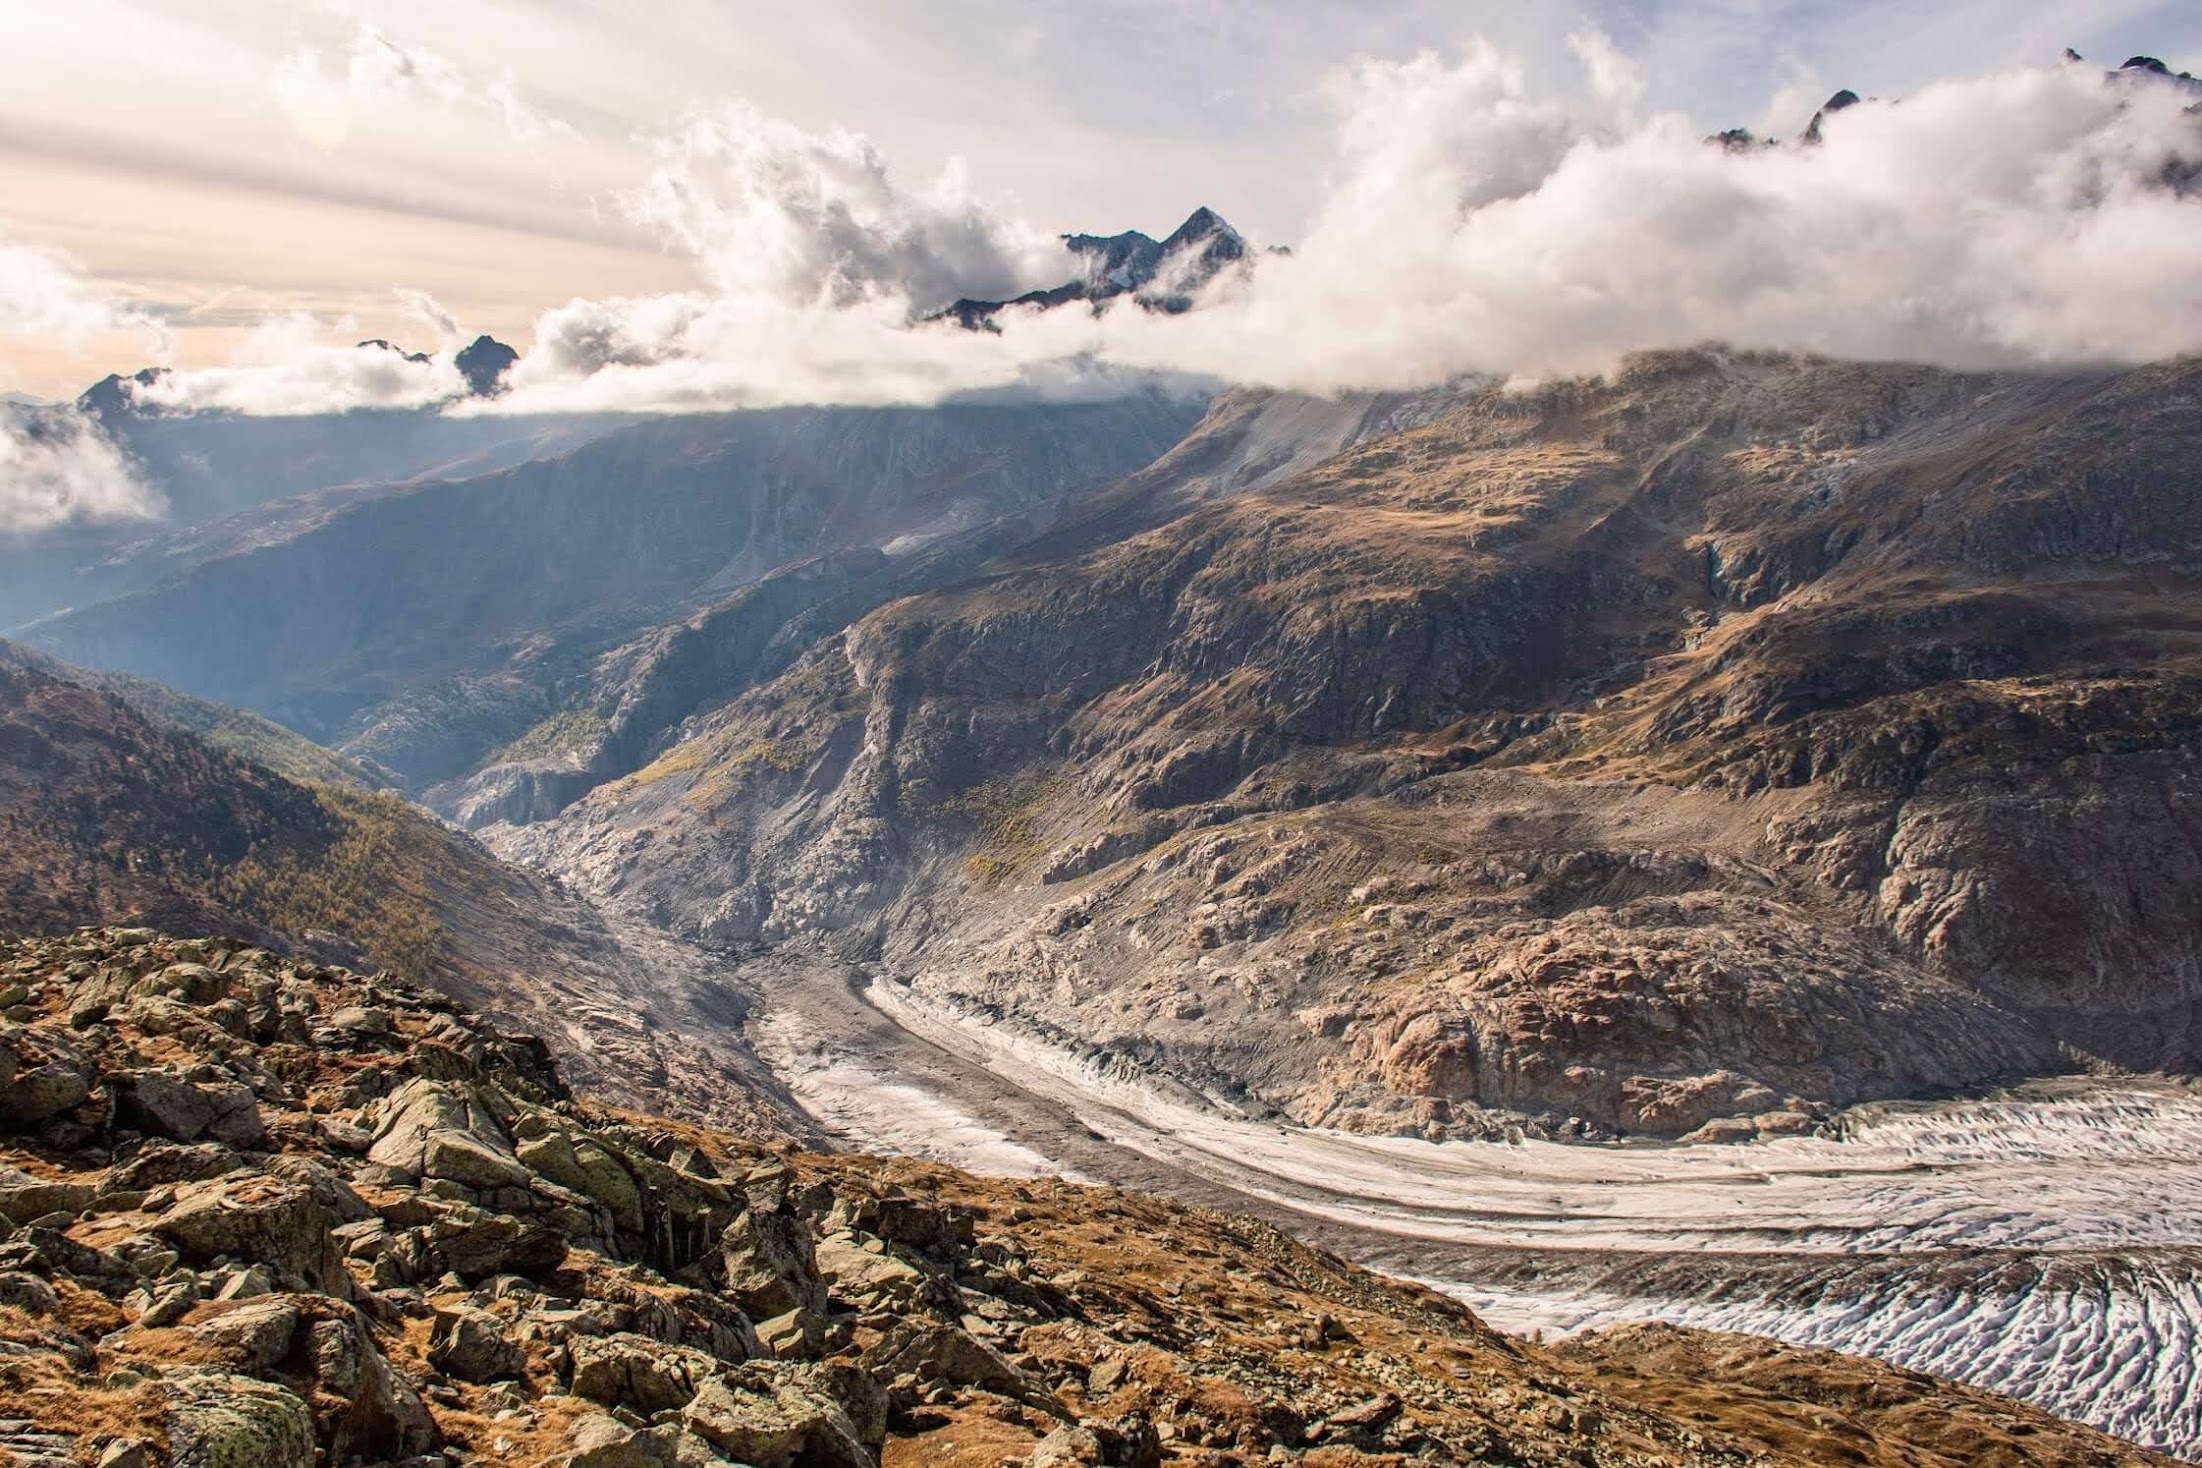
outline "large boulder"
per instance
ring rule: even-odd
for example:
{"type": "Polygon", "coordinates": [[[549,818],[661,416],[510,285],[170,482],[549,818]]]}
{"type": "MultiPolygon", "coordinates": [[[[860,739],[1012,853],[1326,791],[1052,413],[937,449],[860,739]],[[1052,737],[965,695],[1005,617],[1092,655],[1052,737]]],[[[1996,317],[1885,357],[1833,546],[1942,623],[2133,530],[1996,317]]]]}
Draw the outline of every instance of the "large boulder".
{"type": "Polygon", "coordinates": [[[682,1412],[684,1426],[728,1458],[760,1468],[877,1468],[877,1458],[862,1440],[860,1430],[842,1405],[823,1393],[802,1368],[752,1363],[707,1383],[682,1412]]]}
{"type": "Polygon", "coordinates": [[[16,1030],[0,1044],[0,1130],[24,1131],[36,1128],[87,1101],[96,1077],[96,1069],[76,1037],[61,1030],[40,1027],[16,1030]]]}
{"type": "Polygon", "coordinates": [[[445,1205],[426,1229],[426,1242],[445,1267],[472,1281],[509,1273],[535,1277],[560,1268],[569,1246],[566,1237],[540,1222],[494,1213],[467,1204],[445,1205]]]}
{"type": "Polygon", "coordinates": [[[958,1386],[973,1387],[1018,1400],[1066,1421],[1073,1417],[1063,1402],[1044,1386],[991,1347],[959,1327],[912,1322],[897,1328],[865,1354],[865,1362],[878,1378],[889,1379],[906,1374],[920,1381],[945,1380],[958,1386]]]}
{"type": "Polygon", "coordinates": [[[49,1281],[36,1274],[18,1270],[0,1270],[0,1307],[16,1309],[33,1316],[50,1315],[58,1307],[58,1293],[49,1281]]]}
{"type": "Polygon", "coordinates": [[[532,1175],[514,1154],[512,1144],[490,1106],[468,1086],[417,1077],[408,1081],[382,1103],[381,1118],[368,1154],[370,1162],[425,1178],[440,1178],[472,1188],[525,1187],[532,1175]]]}
{"type": "Polygon", "coordinates": [[[843,1232],[824,1235],[816,1244],[814,1254],[816,1274],[825,1282],[832,1299],[860,1312],[906,1312],[918,1306],[927,1293],[929,1278],[924,1270],[890,1252],[881,1241],[843,1232]]]}
{"type": "Polygon", "coordinates": [[[254,1094],[248,1086],[234,1082],[195,1084],[159,1070],[146,1070],[122,1078],[118,1090],[118,1121],[141,1132],[189,1143],[205,1136],[234,1147],[253,1147],[265,1140],[266,1128],[254,1094]]]}
{"type": "Polygon", "coordinates": [[[1057,1428],[1038,1443],[1023,1468],[1104,1468],[1110,1461],[1105,1447],[1098,1435],[1083,1426],[1067,1425],[1057,1428]]]}
{"type": "Polygon", "coordinates": [[[567,1433],[567,1454],[555,1461],[556,1468],[669,1468],[678,1461],[674,1455],[673,1433],[662,1429],[637,1429],[605,1414],[593,1414],[580,1418],[567,1433]]]}
{"type": "Polygon", "coordinates": [[[73,985],[69,1003],[72,1013],[102,1007],[117,1007],[140,998],[171,998],[193,1005],[207,1005],[224,996],[228,987],[222,973],[197,962],[180,962],[142,974],[128,967],[108,967],[73,985]]]}
{"type": "Polygon", "coordinates": [[[458,1379],[481,1384],[522,1377],[527,1365],[526,1352],[508,1335],[504,1321],[485,1309],[463,1305],[439,1310],[435,1313],[428,1358],[435,1367],[458,1379]]]}
{"type": "Polygon", "coordinates": [[[220,1177],[239,1167],[242,1159],[231,1147],[213,1141],[186,1145],[154,1142],[143,1145],[127,1160],[119,1161],[102,1176],[101,1191],[115,1192],[144,1191],[165,1185],[204,1181],[220,1177]]]}
{"type": "Polygon", "coordinates": [[[316,1461],[313,1418],[305,1402],[288,1390],[244,1376],[221,1373],[199,1373],[167,1380],[167,1423],[173,1468],[304,1468],[316,1461]]]}
{"type": "Polygon", "coordinates": [[[286,1295],[272,1295],[243,1301],[189,1327],[191,1338],[220,1352],[226,1365],[249,1374],[264,1374],[290,1356],[304,1318],[298,1301],[286,1295]]]}
{"type": "Polygon", "coordinates": [[[304,1186],[311,1192],[317,1202],[343,1226],[372,1218],[375,1212],[345,1178],[327,1166],[308,1157],[293,1155],[268,1157],[259,1167],[267,1175],[304,1186]]]}
{"type": "Polygon", "coordinates": [[[752,1318],[776,1317],[800,1308],[820,1309],[824,1304],[811,1233],[806,1221],[792,1213],[766,1212],[752,1206],[721,1231],[720,1242],[726,1290],[752,1318]]]}
{"type": "Polygon", "coordinates": [[[357,1457],[383,1461],[433,1452],[442,1445],[441,1435],[429,1411],[413,1386],[389,1366],[356,1313],[349,1312],[313,1323],[307,1340],[316,1384],[327,1400],[340,1405],[323,1412],[319,1427],[332,1461],[347,1462],[357,1457]]]}
{"type": "Polygon", "coordinates": [[[538,1114],[528,1114],[516,1124],[518,1160],[541,1177],[590,1198],[609,1212],[617,1229],[628,1234],[640,1233],[646,1224],[642,1196],[634,1178],[616,1153],[585,1133],[561,1126],[538,1114]]]}
{"type": "Polygon", "coordinates": [[[267,1264],[284,1282],[342,1296],[349,1285],[333,1231],[339,1222],[306,1185],[261,1175],[247,1175],[192,1185],[182,1190],[175,1205],[153,1225],[152,1231],[194,1264],[221,1257],[267,1264]]]}
{"type": "Polygon", "coordinates": [[[569,1347],[572,1364],[571,1394],[607,1407],[629,1407],[646,1414],[685,1407],[705,1383],[727,1368],[719,1361],[701,1350],[662,1342],[638,1334],[620,1333],[598,1338],[575,1338],[569,1347]]]}
{"type": "Polygon", "coordinates": [[[55,1212],[78,1213],[89,1205],[96,1191],[90,1184],[39,1177],[12,1166],[0,1166],[0,1217],[19,1225],[55,1212]]]}

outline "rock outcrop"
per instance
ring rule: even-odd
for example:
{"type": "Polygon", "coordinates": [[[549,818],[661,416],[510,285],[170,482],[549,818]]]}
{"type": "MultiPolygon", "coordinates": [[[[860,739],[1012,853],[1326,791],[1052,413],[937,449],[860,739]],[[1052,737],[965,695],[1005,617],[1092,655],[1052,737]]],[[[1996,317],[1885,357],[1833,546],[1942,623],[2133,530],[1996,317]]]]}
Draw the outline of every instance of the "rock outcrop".
{"type": "Polygon", "coordinates": [[[986,1181],[919,1164],[799,1154],[574,1100],[542,1047],[414,986],[241,948],[125,930],[86,930],[65,938],[0,941],[0,977],[24,992],[1,1033],[0,1446],[24,1463],[290,1468],[315,1462],[431,1465],[505,1462],[561,1468],[879,1468],[880,1463],[1082,1465],[1464,1462],[1709,1465],[1818,1463],[1828,1442],[1859,1463],[2149,1464],[2162,1461],[2018,1405],[1870,1363],[1677,1330],[1606,1336],[1553,1353],[1492,1334],[1460,1306],[1299,1247],[1257,1222],[1067,1183],[986,1181]],[[149,1132],[123,1101],[159,1070],[252,1093],[263,1129],[234,1145],[149,1132]]]}

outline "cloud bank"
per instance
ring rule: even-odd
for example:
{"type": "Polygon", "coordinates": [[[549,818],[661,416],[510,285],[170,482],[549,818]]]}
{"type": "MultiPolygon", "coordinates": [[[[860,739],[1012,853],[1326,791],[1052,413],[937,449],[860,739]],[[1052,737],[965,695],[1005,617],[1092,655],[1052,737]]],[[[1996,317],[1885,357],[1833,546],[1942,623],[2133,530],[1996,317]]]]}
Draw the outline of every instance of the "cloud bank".
{"type": "Polygon", "coordinates": [[[163,373],[150,383],[132,386],[132,397],[141,404],[173,411],[222,410],[269,416],[342,412],[360,408],[411,409],[435,407],[465,396],[468,387],[452,360],[456,324],[434,300],[414,292],[400,295],[433,335],[437,353],[413,352],[383,341],[349,342],[329,339],[333,327],[307,314],[272,318],[250,333],[231,365],[163,373]]]}
{"type": "Polygon", "coordinates": [[[899,194],[869,148],[757,130],[701,151],[738,158],[731,204],[693,167],[660,174],[649,197],[669,240],[695,254],[712,289],[679,296],[574,303],[545,317],[505,410],[581,406],[684,408],[794,401],[930,401],[961,392],[1105,393],[1148,371],[1316,392],[1418,388],[1464,375],[1601,372],[1630,352],[1702,342],[1970,367],[2136,362],[2202,349],[2202,191],[2171,186],[2202,165],[2202,124],[2191,89],[2077,63],[1943,82],[1902,101],[1871,101],[1827,118],[1820,143],[1723,150],[1676,113],[1637,117],[1641,78],[1600,36],[1576,43],[1590,80],[1587,99],[1565,104],[1536,95],[1522,68],[1486,44],[1458,58],[1361,63],[1335,78],[1339,146],[1326,202],[1295,251],[1219,281],[1196,311],[1173,318],[1126,309],[1005,312],[997,336],[910,324],[953,294],[1009,294],[979,285],[1031,269],[1030,234],[966,202],[899,194]]]}
{"type": "Polygon", "coordinates": [[[165,348],[165,337],[155,322],[143,312],[122,303],[84,279],[70,260],[54,252],[0,238],[0,338],[11,336],[57,338],[76,343],[99,333],[118,330],[138,332],[153,351],[165,348]]]}
{"type": "MultiPolygon", "coordinates": [[[[460,412],[691,411],[798,403],[927,403],[976,394],[1098,398],[1156,382],[1249,383],[1318,393],[1422,387],[1475,373],[1529,377],[1603,371],[1630,352],[1716,341],[1743,347],[1973,367],[2141,362],[2202,349],[2202,114],[2180,82],[2071,63],[1937,83],[1901,101],[1871,100],[1827,117],[1819,141],[1730,149],[1711,144],[1680,114],[1639,115],[1643,78],[1602,36],[1575,41],[1589,83],[1563,100],[1537,93],[1523,68],[1493,47],[1352,65],[1332,79],[1338,134],[1324,202],[1293,251],[1218,277],[1191,312],[1009,309],[982,333],[931,318],[958,296],[1002,299],[1076,274],[1059,240],[980,198],[957,167],[922,187],[904,184],[875,145],[847,133],[814,134],[737,105],[695,119],[661,145],[654,172],[616,206],[695,264],[697,288],[667,295],[578,299],[544,314],[504,397],[460,412]]],[[[448,362],[459,324],[425,306],[444,349],[426,363],[377,347],[327,345],[311,322],[272,323],[233,367],[170,374],[147,394],[166,406],[270,413],[460,403],[465,389],[448,362]]],[[[479,106],[479,86],[420,59],[396,61],[355,45],[347,86],[411,86],[479,106]]]]}
{"type": "Polygon", "coordinates": [[[90,414],[72,407],[27,408],[0,406],[0,536],[22,536],[76,523],[120,521],[155,518],[165,509],[162,498],[90,414]]]}
{"type": "Polygon", "coordinates": [[[1196,317],[1167,346],[1140,332],[1121,355],[1299,388],[1406,387],[1464,372],[1546,373],[1601,370],[1629,351],[1716,340],[1741,346],[1970,366],[2142,361],[2202,348],[2202,196],[2168,183],[2202,159],[2196,94],[2169,80],[2105,75],[2082,62],[1938,84],[1900,102],[1869,102],[1827,117],[1821,143],[1732,151],[1708,145],[1676,114],[1632,119],[1627,65],[1607,49],[1587,45],[1606,115],[1577,116],[1531,95],[1519,70],[1486,46],[1449,65],[1432,58],[1359,68],[1339,83],[1344,118],[1339,183],[1298,252],[1196,317]]]}

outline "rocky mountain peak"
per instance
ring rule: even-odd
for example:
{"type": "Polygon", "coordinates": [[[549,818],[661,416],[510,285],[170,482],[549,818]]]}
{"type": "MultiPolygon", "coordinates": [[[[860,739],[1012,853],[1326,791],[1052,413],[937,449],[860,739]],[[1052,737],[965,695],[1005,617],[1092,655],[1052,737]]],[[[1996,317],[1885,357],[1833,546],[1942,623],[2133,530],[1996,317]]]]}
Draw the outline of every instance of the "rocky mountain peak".
{"type": "Polygon", "coordinates": [[[2202,79],[2186,71],[2175,71],[2161,59],[2152,56],[2140,55],[2128,59],[2113,76],[2146,80],[2157,79],[2175,84],[2190,91],[2202,91],[2202,79]]]}
{"type": "Polygon", "coordinates": [[[1243,236],[1212,210],[1202,205],[1162,243],[1162,262],[1156,273],[1146,304],[1174,311],[1189,309],[1193,295],[1227,268],[1248,258],[1249,249],[1243,236]]]}
{"type": "Polygon", "coordinates": [[[1084,282],[1089,289],[1132,289],[1151,278],[1162,257],[1162,245],[1143,232],[1134,230],[1107,236],[1072,234],[1063,236],[1064,245],[1085,265],[1084,282]]]}
{"type": "Polygon", "coordinates": [[[371,349],[393,353],[408,363],[425,364],[432,360],[431,354],[419,352],[408,351],[383,338],[362,339],[355,343],[355,347],[362,350],[371,349]]]}
{"type": "Polygon", "coordinates": [[[484,333],[456,354],[454,364],[467,383],[471,394],[478,397],[496,396],[506,390],[505,376],[519,357],[517,350],[484,333]]]}
{"type": "Polygon", "coordinates": [[[1200,206],[1164,241],[1163,248],[1166,253],[1185,248],[1219,235],[1243,242],[1237,232],[1218,213],[1206,206],[1200,206]]]}
{"type": "Polygon", "coordinates": [[[1816,113],[1802,136],[1802,141],[1808,144],[1818,144],[1822,139],[1822,131],[1826,118],[1859,105],[1863,100],[1855,91],[1845,88],[1839,90],[1828,99],[1816,113]]]}
{"type": "Polygon", "coordinates": [[[1009,301],[961,299],[939,314],[969,329],[993,329],[995,315],[1008,305],[1031,306],[1049,309],[1079,301],[1095,306],[1129,294],[1143,308],[1173,312],[1189,309],[1194,294],[1225,268],[1248,257],[1250,251],[1243,237],[1212,209],[1202,205],[1162,242],[1137,229],[1111,235],[1065,234],[1062,243],[1081,264],[1081,276],[1059,286],[1031,292],[1009,301]]]}
{"type": "Polygon", "coordinates": [[[138,388],[151,387],[167,375],[167,368],[147,367],[128,375],[111,373],[83,391],[76,400],[77,407],[98,417],[104,422],[119,415],[145,414],[157,411],[142,403],[137,393],[138,388]]]}

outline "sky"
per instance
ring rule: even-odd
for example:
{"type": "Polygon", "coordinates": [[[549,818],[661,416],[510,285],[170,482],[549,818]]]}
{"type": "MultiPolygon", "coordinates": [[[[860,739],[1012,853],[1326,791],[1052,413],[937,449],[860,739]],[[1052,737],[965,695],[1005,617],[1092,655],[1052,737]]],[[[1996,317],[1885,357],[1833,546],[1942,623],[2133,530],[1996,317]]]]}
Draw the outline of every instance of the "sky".
{"type": "MultiPolygon", "coordinates": [[[[1378,188],[1386,170],[1432,168],[1400,130],[1519,150],[1523,137],[1458,122],[1459,108],[1535,116],[1534,139],[1646,138],[1745,125],[1792,136],[1837,86],[1888,98],[2011,68],[2051,66],[2067,45],[2111,67],[2138,50],[2202,71],[2202,6],[2146,0],[1444,0],[652,0],[444,0],[0,0],[0,389],[56,398],[148,359],[208,370],[203,401],[281,410],[267,371],[357,393],[358,362],[315,352],[379,335],[428,350],[485,330],[532,351],[545,406],[619,405],[550,386],[609,361],[636,367],[729,341],[806,344],[804,370],[822,378],[817,351],[872,354],[878,306],[907,306],[943,283],[1006,287],[1049,280],[1051,232],[1140,228],[1159,235],[1205,203],[1263,243],[1350,237],[1349,200],[1372,219],[1433,192],[1378,188]],[[803,294],[826,257],[804,240],[759,252],[760,233],[814,230],[817,217],[785,207],[789,189],[816,205],[822,186],[837,217],[833,259],[858,258],[828,323],[727,304],[803,294]]],[[[1038,359],[1095,354],[1093,343],[1049,341],[981,373],[911,362],[854,395],[877,401],[924,395],[923,383],[1032,382],[1038,359]]],[[[1127,368],[1223,372],[1261,336],[1252,307],[1234,345],[1112,345],[1100,353],[1127,368]]],[[[678,384],[699,403],[754,394],[758,368],[678,384]]],[[[2079,339],[2051,322],[2027,326],[2027,344],[2079,339]]],[[[1526,366],[1571,367],[1617,339],[1526,366]]],[[[1313,310],[1306,283],[1265,309],[1313,310]]],[[[1541,320],[1493,341],[1574,328],[1541,320]]],[[[393,389],[434,401],[447,379],[393,389]]],[[[664,372],[631,406],[665,399],[664,372]]]]}

